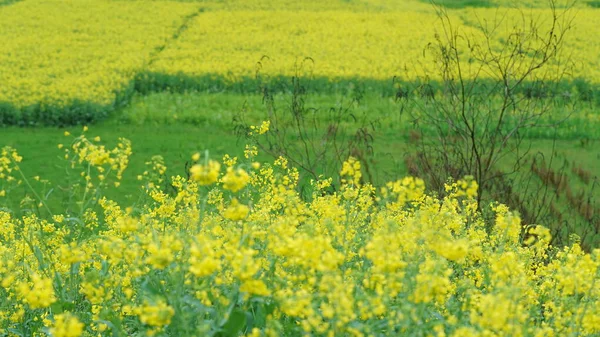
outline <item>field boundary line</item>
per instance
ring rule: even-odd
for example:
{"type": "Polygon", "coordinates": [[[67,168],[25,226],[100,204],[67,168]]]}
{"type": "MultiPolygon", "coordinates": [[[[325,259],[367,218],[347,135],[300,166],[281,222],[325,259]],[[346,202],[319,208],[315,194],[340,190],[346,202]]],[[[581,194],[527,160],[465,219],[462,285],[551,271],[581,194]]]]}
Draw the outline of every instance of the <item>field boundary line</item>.
{"type": "Polygon", "coordinates": [[[202,13],[206,10],[201,5],[197,10],[183,18],[182,23],[175,31],[170,38],[166,39],[164,44],[157,46],[151,53],[148,61],[143,68],[148,69],[156,60],[162,51],[166,49],[170,44],[178,39],[188,28],[191,22],[202,13]]]}

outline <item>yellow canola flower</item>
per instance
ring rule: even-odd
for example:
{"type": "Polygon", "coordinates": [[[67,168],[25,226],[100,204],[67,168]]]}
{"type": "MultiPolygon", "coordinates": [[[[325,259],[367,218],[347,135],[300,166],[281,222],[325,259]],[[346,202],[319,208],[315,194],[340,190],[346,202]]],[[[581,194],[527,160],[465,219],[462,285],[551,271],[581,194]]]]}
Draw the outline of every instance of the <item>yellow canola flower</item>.
{"type": "Polygon", "coordinates": [[[456,262],[462,263],[467,255],[469,251],[469,246],[468,241],[463,239],[464,240],[437,240],[434,243],[434,250],[440,255],[449,260],[456,262]]]}
{"type": "Polygon", "coordinates": [[[169,324],[171,320],[175,313],[174,309],[170,306],[165,303],[164,301],[160,300],[156,304],[152,305],[147,302],[142,305],[134,310],[139,317],[142,323],[155,327],[163,327],[169,324]]]}
{"type": "Polygon", "coordinates": [[[199,242],[192,245],[190,251],[190,264],[189,271],[197,277],[202,277],[210,275],[219,270],[221,266],[220,257],[217,256],[217,249],[213,245],[210,240],[208,240],[204,237],[197,237],[199,242]]]}
{"type": "Polygon", "coordinates": [[[422,179],[414,177],[405,177],[393,182],[388,182],[381,190],[382,196],[385,198],[392,197],[396,199],[396,203],[398,207],[403,207],[406,203],[419,200],[425,195],[425,184],[422,179]]]}
{"type": "Polygon", "coordinates": [[[449,278],[453,271],[445,266],[441,261],[437,261],[431,258],[427,258],[420,266],[420,270],[416,277],[417,286],[413,294],[412,299],[415,303],[425,303],[435,301],[440,304],[442,304],[452,291],[453,287],[452,283],[449,278]]]}
{"type": "Polygon", "coordinates": [[[241,286],[240,285],[240,290],[241,292],[245,292],[249,294],[261,296],[269,296],[270,292],[266,284],[261,280],[250,279],[243,282],[241,286]]]}
{"type": "MultiPolygon", "coordinates": [[[[574,2],[562,1],[557,1],[557,12],[561,16],[554,31],[556,35],[560,29],[569,28],[564,38],[564,44],[559,53],[559,59],[549,63],[547,69],[535,75],[541,79],[548,75],[552,77],[554,72],[567,70],[567,76],[571,78],[582,78],[594,83],[600,83],[600,70],[597,66],[597,61],[600,56],[600,37],[596,34],[588,34],[597,28],[598,9],[586,6],[584,2],[580,2],[581,7],[572,9],[564,14],[560,13],[566,5],[574,2]]],[[[533,8],[524,9],[526,5],[519,1],[508,5],[509,8],[469,8],[456,11],[457,15],[461,18],[465,25],[472,25],[477,27],[483,22],[497,22],[498,26],[495,30],[491,47],[498,50],[506,46],[511,33],[516,26],[525,33],[520,36],[513,34],[512,38],[517,39],[531,32],[529,19],[533,19],[538,28],[536,32],[544,39],[550,30],[552,12],[548,7],[549,2],[542,0],[532,0],[528,2],[538,2],[533,8]],[[499,20],[498,13],[503,13],[503,19],[499,20]]],[[[533,59],[528,56],[522,60],[522,65],[515,68],[523,70],[533,59]]],[[[533,39],[531,45],[525,44],[527,48],[540,46],[539,39],[533,39]]],[[[482,42],[482,34],[478,31],[476,42],[482,42]]],[[[501,4],[504,0],[496,0],[501,4]]]]}
{"type": "Polygon", "coordinates": [[[19,291],[23,301],[29,305],[33,309],[50,307],[49,306],[56,301],[52,280],[48,278],[43,278],[36,274],[31,275],[31,282],[22,282],[19,286],[19,291]]]}
{"type": "Polygon", "coordinates": [[[85,251],[80,247],[78,247],[74,242],[70,244],[63,244],[59,246],[58,250],[58,254],[60,258],[61,262],[67,265],[70,265],[75,263],[85,261],[86,257],[85,251]]]}
{"type": "Polygon", "coordinates": [[[249,135],[253,135],[256,131],[259,135],[262,135],[269,131],[270,127],[270,122],[268,119],[267,121],[263,121],[260,126],[251,125],[250,128],[253,131],[250,131],[249,135]]]}
{"type": "Polygon", "coordinates": [[[270,127],[270,121],[263,121],[260,126],[258,131],[259,135],[262,135],[269,131],[270,127]]]}
{"type": "Polygon", "coordinates": [[[234,221],[242,220],[246,218],[248,216],[249,212],[249,207],[245,205],[239,203],[239,202],[235,197],[231,202],[228,208],[223,212],[223,216],[228,219],[234,221]]]}
{"type": "MultiPolygon", "coordinates": [[[[63,108],[78,102],[102,105],[111,105],[136,77],[143,82],[145,73],[195,77],[220,77],[233,82],[259,75],[320,77],[332,80],[362,78],[388,81],[395,77],[405,81],[412,81],[427,76],[435,81],[441,79],[428,46],[441,31],[438,17],[430,4],[418,1],[365,0],[360,2],[332,1],[203,1],[203,12],[186,23],[187,29],[176,39],[165,43],[191,15],[199,10],[198,4],[168,1],[28,0],[1,7],[0,16],[0,43],[5,51],[0,58],[0,100],[20,108],[34,106],[63,108]],[[156,55],[152,53],[166,43],[166,48],[156,55]]],[[[490,47],[495,50],[505,45],[512,27],[528,27],[521,13],[541,23],[540,35],[544,35],[551,13],[545,0],[530,0],[523,2],[495,0],[494,3],[504,8],[470,8],[447,11],[453,26],[470,39],[470,46],[485,45],[482,33],[477,24],[501,21],[490,41],[490,47]]],[[[600,36],[588,33],[595,31],[598,10],[581,3],[564,21],[573,17],[577,19],[566,37],[562,59],[549,65],[550,73],[571,62],[570,76],[600,83],[600,69],[595,65],[600,57],[600,36]]],[[[468,79],[479,69],[471,63],[466,42],[459,40],[459,50],[464,60],[463,73],[468,79]]],[[[260,134],[267,133],[269,126],[264,122],[254,129],[260,134]]],[[[523,65],[531,61],[531,55],[523,55],[523,65]]],[[[485,71],[481,76],[494,77],[485,71]]]]}
{"type": "Polygon", "coordinates": [[[226,174],[222,177],[223,188],[231,191],[235,193],[239,191],[245,187],[248,183],[250,181],[250,177],[246,171],[240,168],[234,169],[228,166],[226,174]]]}
{"type": "Polygon", "coordinates": [[[153,242],[148,245],[147,249],[148,255],[146,259],[146,263],[150,264],[156,269],[163,269],[170,265],[175,259],[176,254],[182,247],[180,241],[176,238],[170,235],[160,237],[160,242],[153,242]]]}
{"type": "Polygon", "coordinates": [[[88,300],[93,304],[100,304],[111,299],[112,297],[112,289],[106,287],[99,284],[94,284],[90,282],[85,282],[81,284],[79,292],[85,296],[87,300],[88,300]]]}
{"type": "Polygon", "coordinates": [[[79,321],[78,318],[69,313],[63,313],[55,316],[53,325],[50,329],[50,332],[53,337],[78,337],[82,335],[85,325],[79,321]]]}
{"type": "Polygon", "coordinates": [[[222,160],[224,164],[228,167],[230,167],[234,166],[237,162],[238,158],[236,157],[231,157],[230,155],[226,154],[225,153],[222,160]]]}
{"type": "Polygon", "coordinates": [[[361,166],[360,161],[353,157],[349,157],[343,164],[340,172],[340,176],[347,177],[342,179],[342,182],[347,184],[354,185],[359,185],[362,177],[361,166]]]}
{"type": "MultiPolygon", "coordinates": [[[[89,208],[77,223],[69,209],[51,218],[0,210],[0,330],[20,329],[26,318],[52,335],[110,334],[112,327],[98,323],[111,321],[123,331],[147,335],[186,331],[193,335],[205,335],[211,328],[256,310],[269,310],[258,330],[245,332],[267,336],[360,336],[389,334],[447,336],[599,336],[600,328],[596,307],[600,305],[600,252],[577,242],[561,247],[552,247],[551,230],[538,226],[524,228],[520,217],[504,205],[494,204],[495,217],[471,209],[470,197],[453,192],[468,191],[472,184],[456,182],[445,197],[428,195],[418,178],[395,179],[379,193],[367,183],[324,191],[319,186],[327,187],[332,178],[320,177],[314,184],[316,192],[306,198],[288,182],[294,167],[283,158],[264,164],[251,173],[252,187],[244,191],[244,204],[232,198],[224,183],[212,186],[208,192],[183,176],[170,177],[172,190],[143,189],[139,204],[123,206],[105,197],[99,200],[97,212],[89,208]],[[232,221],[242,221],[244,226],[232,225],[232,221]],[[91,325],[83,332],[81,322],[91,325]],[[70,311],[59,316],[57,309],[70,311]]],[[[165,163],[154,157],[148,171],[167,172],[165,163]]],[[[6,150],[0,163],[12,162],[12,151],[6,150]]],[[[360,168],[349,162],[347,169],[353,177],[360,168]]]]}
{"type": "Polygon", "coordinates": [[[218,179],[219,174],[221,165],[217,161],[209,160],[207,165],[197,164],[193,165],[190,169],[190,178],[194,181],[198,182],[201,185],[210,185],[216,182],[218,179]]]}
{"type": "Polygon", "coordinates": [[[487,294],[477,297],[475,300],[476,305],[471,312],[471,321],[475,324],[483,328],[488,329],[500,335],[515,335],[525,321],[527,316],[523,311],[523,307],[500,294],[487,294]]]}
{"type": "MultiPolygon", "coordinates": [[[[425,76],[434,80],[440,80],[429,44],[435,41],[436,34],[442,34],[438,17],[431,6],[413,1],[392,2],[371,0],[366,8],[360,9],[350,6],[328,10],[304,10],[300,11],[280,10],[281,2],[270,5],[269,11],[256,5],[254,10],[242,9],[244,5],[232,5],[239,10],[213,11],[197,17],[179,39],[164,50],[150,68],[152,72],[176,75],[181,74],[192,76],[221,76],[233,82],[245,77],[255,77],[258,68],[259,74],[267,76],[289,76],[324,77],[332,80],[348,78],[365,78],[388,80],[395,76],[402,80],[412,81],[425,76]],[[271,41],[285,41],[275,45],[271,41]],[[194,55],[204,55],[201,59],[194,55]]],[[[508,8],[470,8],[447,11],[453,27],[470,40],[469,44],[465,41],[458,41],[464,65],[462,70],[467,79],[475,75],[493,78],[493,74],[477,72],[478,67],[473,67],[469,60],[469,46],[485,45],[485,38],[478,26],[480,22],[500,22],[490,39],[492,49],[498,50],[504,45],[513,27],[528,27],[530,17],[541,23],[540,35],[550,28],[543,23],[549,22],[552,13],[545,2],[545,7],[524,10],[522,4],[497,1],[508,8]],[[500,19],[498,14],[507,12],[507,16],[500,19]]],[[[568,14],[579,19],[566,36],[564,49],[574,63],[573,76],[583,78],[595,83],[600,82],[600,72],[594,65],[600,54],[598,46],[599,36],[587,33],[593,30],[598,10],[582,7],[568,14]]],[[[524,56],[523,64],[530,62],[532,57],[524,56]]],[[[558,70],[558,62],[549,66],[558,70]]],[[[322,9],[328,6],[316,6],[322,9]]]]}

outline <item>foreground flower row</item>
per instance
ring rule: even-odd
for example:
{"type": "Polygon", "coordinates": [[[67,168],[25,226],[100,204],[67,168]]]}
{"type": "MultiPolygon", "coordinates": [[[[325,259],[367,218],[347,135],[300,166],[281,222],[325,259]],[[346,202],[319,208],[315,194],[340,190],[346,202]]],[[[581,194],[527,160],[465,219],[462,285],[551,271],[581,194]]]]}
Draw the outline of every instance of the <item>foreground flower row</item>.
{"type": "MultiPolygon", "coordinates": [[[[282,157],[272,164],[253,162],[254,150],[241,160],[226,156],[221,163],[195,154],[190,176],[165,178],[166,167],[158,155],[149,162],[149,169],[138,178],[145,183],[140,203],[127,208],[101,196],[101,191],[117,186],[109,183],[113,168],[118,181],[131,149],[125,139],[112,151],[80,135],[66,149],[71,169],[83,171],[84,210],[76,200],[66,213],[49,216],[20,209],[0,210],[0,333],[26,335],[76,336],[157,335],[182,336],[297,336],[304,335],[341,336],[555,336],[596,335],[600,333],[600,251],[583,253],[576,241],[569,247],[549,247],[550,232],[542,226],[523,228],[519,217],[500,204],[491,205],[492,219],[482,218],[475,201],[478,185],[468,178],[448,185],[445,198],[427,196],[422,179],[408,177],[388,184],[380,190],[360,183],[360,163],[351,157],[342,169],[342,186],[334,191],[331,178],[311,182],[312,196],[303,199],[296,190],[299,173],[282,157]]],[[[6,147],[0,155],[0,186],[24,185],[27,181],[19,172],[20,155],[6,147]]]]}

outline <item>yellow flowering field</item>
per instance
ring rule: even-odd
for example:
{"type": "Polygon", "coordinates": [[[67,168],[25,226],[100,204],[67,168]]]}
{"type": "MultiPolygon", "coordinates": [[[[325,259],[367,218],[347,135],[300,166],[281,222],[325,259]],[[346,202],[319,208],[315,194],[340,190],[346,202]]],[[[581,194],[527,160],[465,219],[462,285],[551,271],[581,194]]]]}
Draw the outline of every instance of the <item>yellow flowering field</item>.
{"type": "MultiPolygon", "coordinates": [[[[7,137],[9,144],[30,144],[31,156],[17,147],[0,145],[0,336],[600,336],[600,251],[575,234],[556,239],[544,224],[524,223],[518,213],[500,202],[478,204],[479,185],[471,176],[449,179],[436,195],[430,192],[423,179],[409,175],[375,186],[367,183],[372,162],[374,171],[401,163],[393,158],[397,153],[374,152],[381,160],[347,157],[334,139],[332,152],[325,154],[339,157],[339,172],[333,178],[311,172],[312,181],[292,164],[295,150],[266,162],[256,137],[270,136],[277,124],[254,114],[249,127],[241,120],[245,112],[262,103],[269,117],[277,121],[276,107],[287,106],[296,117],[307,111],[330,119],[345,112],[359,123],[351,108],[382,118],[384,140],[410,138],[406,148],[428,133],[411,133],[394,86],[442,80],[434,70],[440,60],[427,46],[444,32],[432,4],[420,0],[0,0],[0,125],[81,124],[96,121],[133,101],[131,114],[164,115],[176,121],[181,110],[183,125],[195,122],[208,128],[168,128],[166,118],[156,118],[161,126],[143,131],[151,134],[144,150],[164,144],[163,139],[182,147],[215,138],[225,146],[232,146],[222,129],[239,102],[235,131],[250,142],[239,154],[217,158],[208,151],[185,154],[181,167],[171,167],[160,154],[147,158],[143,171],[129,172],[135,147],[128,138],[106,139],[91,134],[87,126],[79,135],[65,131],[52,164],[38,159],[49,177],[27,174],[42,146],[37,145],[53,138],[40,136],[41,132],[7,137]],[[329,86],[315,100],[317,107],[344,85],[357,90],[345,111],[343,98],[332,109],[304,107],[305,88],[296,77],[290,100],[264,87],[262,98],[255,86],[297,75],[329,86]],[[185,98],[199,94],[194,89],[225,92],[202,101],[185,98]],[[140,96],[153,90],[168,90],[152,99],[140,96]],[[155,137],[153,132],[177,133],[180,138],[155,137]]],[[[600,83],[600,39],[596,24],[600,9],[588,5],[590,1],[579,2],[564,20],[575,19],[568,33],[563,56],[544,70],[553,74],[568,59],[573,64],[564,80],[591,87],[585,108],[577,107],[576,119],[561,130],[533,130],[527,137],[595,137],[599,120],[594,95],[600,83]]],[[[521,14],[535,18],[544,30],[551,11],[540,0],[491,0],[481,8],[449,8],[447,18],[470,42],[482,42],[478,23],[495,22],[502,14],[488,47],[495,51],[515,41],[508,37],[515,25],[527,25],[521,14]]],[[[582,103],[569,100],[579,88],[570,82],[543,121],[550,124],[571,115],[565,107],[582,103]]],[[[478,73],[483,82],[495,76],[493,71],[481,73],[467,51],[471,43],[459,41],[456,53],[462,56],[461,71],[466,79],[478,73]]],[[[572,174],[593,180],[583,163],[575,163],[593,150],[567,156],[564,163],[573,162],[572,174]]],[[[345,122],[329,123],[323,143],[344,133],[345,122]]],[[[310,161],[305,120],[295,119],[306,154],[299,154],[310,161]]],[[[115,135],[121,126],[134,136],[125,118],[103,126],[115,135]]],[[[541,55],[513,54],[525,66],[541,55]]],[[[356,143],[373,137],[366,128],[356,134],[356,143]]],[[[598,226],[576,232],[598,238],[598,226]]],[[[581,140],[581,148],[596,144],[588,138],[581,140]]]]}
{"type": "MultiPolygon", "coordinates": [[[[568,68],[564,80],[572,80],[576,78],[585,79],[592,83],[598,83],[600,79],[600,70],[597,65],[600,54],[600,37],[596,34],[589,34],[597,29],[596,21],[600,14],[600,9],[580,8],[574,8],[571,13],[566,14],[558,20],[556,29],[570,25],[570,29],[566,33],[563,48],[559,59],[549,66],[547,70],[551,72],[559,67],[568,68]]],[[[501,10],[490,8],[462,9],[456,13],[465,25],[472,26],[487,25],[491,28],[493,22],[499,22],[499,27],[496,31],[495,48],[501,47],[515,26],[524,26],[530,24],[532,19],[545,31],[550,31],[550,22],[549,9],[530,9],[526,10],[515,8],[501,10]]]]}
{"type": "MultiPolygon", "coordinates": [[[[255,89],[254,79],[257,73],[269,77],[299,75],[317,78],[324,82],[365,80],[390,90],[392,79],[411,82],[418,78],[436,80],[440,75],[433,71],[433,54],[425,48],[441,32],[438,18],[431,4],[419,0],[307,1],[132,1],[98,0],[29,0],[13,2],[0,7],[0,41],[3,51],[0,55],[0,124],[67,124],[84,123],[101,118],[128,100],[135,90],[146,92],[146,87],[162,90],[178,85],[180,89],[209,88],[216,83],[253,82],[246,88],[255,89]]],[[[565,46],[575,66],[567,79],[581,78],[590,83],[598,83],[600,74],[595,64],[600,55],[597,34],[592,34],[600,11],[581,3],[572,11],[577,19],[565,46]]],[[[501,8],[449,9],[449,16],[455,26],[477,41],[481,34],[476,27],[476,21],[493,19],[500,12],[519,5],[509,0],[489,3],[501,8]]],[[[550,12],[535,0],[516,7],[524,13],[545,20],[550,12]]],[[[504,37],[500,32],[493,42],[501,46],[504,37]]],[[[506,26],[511,27],[513,21],[506,20],[506,26]]],[[[510,11],[508,17],[519,18],[510,11]]]]}
{"type": "MultiPolygon", "coordinates": [[[[97,120],[127,101],[136,89],[147,93],[146,87],[162,90],[177,85],[180,89],[207,88],[250,80],[250,90],[256,86],[253,80],[257,73],[269,77],[288,76],[298,74],[328,82],[364,80],[388,88],[393,78],[409,82],[419,78],[437,79],[439,74],[433,71],[433,54],[425,48],[439,30],[439,20],[430,4],[416,0],[394,1],[263,1],[192,1],[29,0],[14,2],[0,7],[0,42],[4,50],[0,57],[0,124],[74,124],[97,120]]],[[[582,3],[575,8],[576,24],[568,36],[566,48],[575,65],[568,79],[581,78],[590,83],[597,83],[600,75],[594,65],[600,54],[597,34],[591,34],[600,10],[587,7],[582,3]]],[[[454,25],[476,40],[481,34],[476,27],[476,21],[492,19],[499,11],[494,8],[449,9],[449,15],[454,25]]],[[[550,12],[535,1],[519,6],[527,15],[546,19],[550,12]]],[[[495,1],[504,9],[517,6],[513,1],[495,1]]],[[[500,33],[493,41],[501,45],[504,37],[500,33]]]]}
{"type": "MultiPolygon", "coordinates": [[[[28,0],[0,7],[0,75],[0,103],[7,103],[21,110],[21,118],[33,122],[45,119],[51,121],[69,118],[61,115],[70,107],[99,105],[105,111],[107,106],[112,105],[131,88],[130,82],[148,63],[154,51],[166,41],[182,23],[183,18],[197,11],[197,6],[175,2],[121,2],[86,0],[69,1],[59,0],[28,0]],[[45,108],[57,107],[56,116],[45,108]]],[[[20,118],[3,112],[0,106],[0,119],[20,118]]],[[[95,113],[91,111],[76,111],[72,114],[95,113]]],[[[87,116],[90,120],[95,116],[87,116]]]]}
{"type": "Polygon", "coordinates": [[[157,61],[148,69],[152,72],[166,74],[182,74],[192,76],[223,76],[232,81],[245,77],[254,77],[258,69],[263,74],[274,76],[281,75],[288,76],[297,74],[334,79],[360,77],[389,80],[395,75],[406,75],[413,80],[422,67],[428,65],[427,58],[423,58],[423,49],[426,43],[435,33],[436,16],[431,13],[410,12],[384,13],[371,13],[344,11],[323,11],[319,12],[291,11],[215,11],[196,17],[194,22],[178,40],[161,53],[157,61]],[[262,63],[257,70],[257,62],[262,63]]]}
{"type": "MultiPolygon", "coordinates": [[[[364,7],[353,5],[341,9],[315,10],[313,6],[293,10],[281,9],[277,6],[267,9],[258,1],[246,5],[230,5],[221,10],[210,11],[196,18],[194,22],[178,40],[162,52],[158,60],[149,68],[149,72],[176,75],[224,77],[232,81],[245,77],[254,77],[257,71],[270,75],[301,75],[337,79],[357,78],[388,80],[395,76],[407,81],[426,76],[435,80],[439,74],[432,70],[433,59],[426,49],[436,34],[442,34],[440,22],[431,5],[416,1],[391,2],[381,1],[368,1],[364,7]]],[[[494,44],[502,45],[508,31],[517,24],[526,26],[530,17],[542,23],[550,19],[550,9],[504,8],[469,8],[449,11],[450,20],[463,34],[482,44],[482,32],[477,29],[479,22],[501,22],[501,28],[491,36],[494,44]]],[[[600,77],[593,63],[600,57],[597,34],[590,34],[600,10],[585,7],[575,9],[572,15],[577,18],[573,30],[569,33],[565,47],[576,66],[570,78],[580,77],[595,83],[600,77]]]]}
{"type": "Polygon", "coordinates": [[[502,204],[485,205],[485,216],[476,209],[477,183],[468,178],[447,184],[445,196],[429,196],[422,180],[410,176],[390,182],[380,189],[362,183],[361,164],[350,157],[341,168],[339,189],[332,190],[337,181],[324,177],[311,183],[312,196],[304,199],[296,191],[299,172],[284,159],[258,164],[251,146],[241,158],[226,156],[220,161],[200,153],[191,156],[189,174],[170,176],[161,156],[152,157],[137,178],[142,188],[139,201],[125,206],[102,196],[108,190],[117,189],[131,153],[131,142],[121,138],[112,149],[96,137],[87,136],[85,132],[75,137],[67,133],[62,147],[66,172],[77,178],[62,209],[53,209],[45,196],[43,177],[28,177],[19,167],[23,159],[14,148],[4,147],[0,153],[0,203],[25,196],[18,208],[0,210],[0,333],[8,335],[69,337],[80,336],[307,336],[597,336],[600,332],[600,250],[584,253],[575,237],[567,247],[552,247],[549,230],[541,226],[522,227],[519,216],[502,204]]]}

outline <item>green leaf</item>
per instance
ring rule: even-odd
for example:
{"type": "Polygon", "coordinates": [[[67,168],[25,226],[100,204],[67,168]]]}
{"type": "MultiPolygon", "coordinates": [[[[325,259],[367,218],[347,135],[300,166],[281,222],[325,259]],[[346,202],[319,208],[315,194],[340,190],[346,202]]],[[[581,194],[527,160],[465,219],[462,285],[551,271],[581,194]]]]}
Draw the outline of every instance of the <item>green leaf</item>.
{"type": "Polygon", "coordinates": [[[222,326],[223,335],[229,337],[238,336],[242,332],[246,325],[247,319],[245,312],[239,309],[234,309],[230,315],[228,321],[222,326]]]}
{"type": "Polygon", "coordinates": [[[53,313],[54,314],[58,314],[62,313],[64,309],[63,308],[63,304],[61,301],[57,301],[57,302],[52,303],[50,307],[53,313]]]}
{"type": "Polygon", "coordinates": [[[47,264],[46,263],[42,252],[37,245],[34,248],[34,255],[38,261],[39,264],[41,269],[44,270],[47,268],[47,264]]]}

